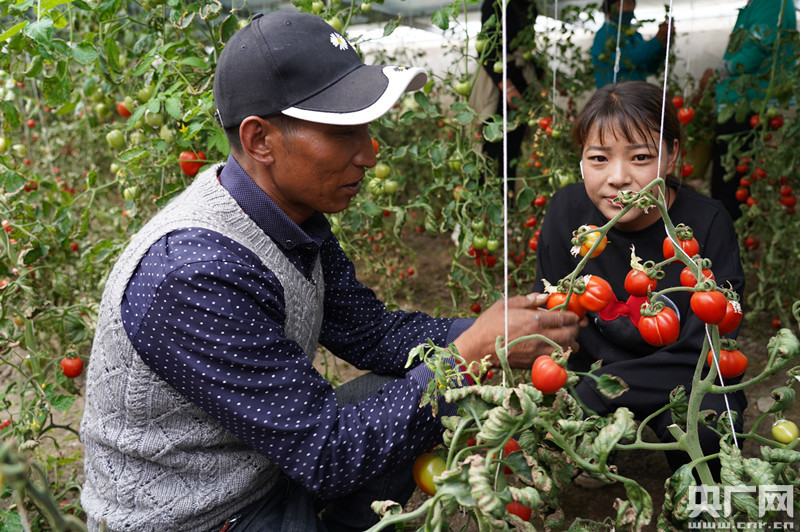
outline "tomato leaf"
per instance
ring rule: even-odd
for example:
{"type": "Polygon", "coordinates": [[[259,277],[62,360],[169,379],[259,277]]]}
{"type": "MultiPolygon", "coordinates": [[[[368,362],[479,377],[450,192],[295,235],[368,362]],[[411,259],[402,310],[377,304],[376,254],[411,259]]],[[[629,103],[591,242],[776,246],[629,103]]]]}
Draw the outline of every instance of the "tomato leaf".
{"type": "Polygon", "coordinates": [[[69,410],[75,401],[75,395],[54,395],[50,400],[50,404],[55,410],[64,412],[69,410]]]}
{"type": "Polygon", "coordinates": [[[74,46],[71,50],[72,57],[79,63],[87,65],[92,63],[97,60],[99,54],[93,45],[87,42],[82,42],[74,46]]]}
{"type": "Polygon", "coordinates": [[[597,390],[601,392],[603,396],[609,399],[613,399],[617,398],[630,389],[628,385],[620,378],[616,376],[607,374],[602,374],[598,376],[597,386],[597,390]]]}
{"type": "Polygon", "coordinates": [[[449,27],[449,15],[446,10],[440,9],[434,11],[431,17],[431,23],[443,30],[447,30],[449,27]]]}

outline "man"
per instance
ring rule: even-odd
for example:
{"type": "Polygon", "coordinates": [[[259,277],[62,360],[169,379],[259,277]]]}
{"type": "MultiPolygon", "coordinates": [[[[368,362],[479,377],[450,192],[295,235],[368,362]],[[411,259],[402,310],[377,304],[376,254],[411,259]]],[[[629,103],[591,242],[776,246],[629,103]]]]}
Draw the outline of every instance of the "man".
{"type": "MultiPolygon", "coordinates": [[[[670,27],[667,21],[660,23],[656,36],[646,41],[641,34],[630,26],[634,18],[635,0],[604,0],[603,5],[606,21],[596,34],[590,50],[597,89],[609,83],[634,80],[643,82],[650,75],[656,74],[665,57],[667,38],[670,27]],[[617,67],[616,53],[617,45],[619,45],[619,63],[617,67]]],[[[674,27],[671,28],[674,36],[674,27]]]]}
{"type": "MultiPolygon", "coordinates": [[[[427,77],[419,68],[366,66],[341,35],[316,16],[281,10],[255,19],[231,38],[219,58],[214,83],[215,112],[231,143],[231,157],[201,174],[192,185],[141,229],[119,260],[106,283],[87,379],[86,407],[81,429],[86,451],[86,481],[81,498],[92,531],[104,520],[109,530],[209,531],[228,530],[364,530],[378,519],[368,506],[372,500],[390,498],[404,504],[413,489],[410,472],[412,459],[439,440],[443,430],[430,408],[418,405],[432,374],[424,364],[405,369],[408,350],[429,340],[446,347],[451,341],[469,364],[490,352],[504,325],[503,304],[496,304],[475,321],[435,319],[421,313],[388,312],[372,291],[361,285],[322,213],[341,212],[358,191],[366,169],[377,164],[367,124],[389,110],[405,91],[421,88],[427,77]],[[335,390],[311,365],[318,343],[369,374],[335,390]]],[[[558,343],[575,348],[577,316],[538,310],[543,298],[531,295],[509,299],[509,338],[544,331],[558,343]]],[[[513,366],[529,367],[535,355],[549,351],[537,341],[511,354],[513,366]]],[[[454,412],[453,405],[442,404],[440,414],[454,412]]]]}

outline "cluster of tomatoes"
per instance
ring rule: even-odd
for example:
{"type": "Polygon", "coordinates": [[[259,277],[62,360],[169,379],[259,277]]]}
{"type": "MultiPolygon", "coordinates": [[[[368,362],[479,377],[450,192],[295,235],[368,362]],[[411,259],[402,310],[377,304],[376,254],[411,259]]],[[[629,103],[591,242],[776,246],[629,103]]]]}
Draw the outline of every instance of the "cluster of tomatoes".
{"type": "MultiPolygon", "coordinates": [[[[699,259],[698,263],[702,271],[702,279],[697,279],[692,268],[686,266],[680,274],[681,285],[693,291],[690,301],[691,310],[704,323],[718,326],[720,336],[731,334],[739,325],[743,317],[740,304],[736,300],[728,299],[725,292],[718,290],[713,282],[714,274],[705,261],[699,259]]],[[[551,293],[547,303],[547,309],[570,310],[582,318],[589,311],[598,312],[605,308],[613,298],[613,290],[607,281],[596,275],[580,277],[572,286],[567,286],[562,282],[556,291],[551,293]]],[[[674,343],[680,335],[680,323],[676,312],[659,301],[650,301],[643,307],[637,328],[643,339],[651,345],[662,346],[674,343]]],[[[631,296],[648,297],[656,290],[660,273],[657,269],[647,269],[636,262],[626,276],[624,284],[626,290],[631,296]]],[[[586,225],[576,230],[574,253],[593,258],[601,254],[607,245],[607,239],[596,226],[586,225]]],[[[735,349],[722,352],[719,357],[719,370],[724,379],[741,375],[746,367],[746,357],[735,349]]],[[[677,226],[677,242],[683,252],[689,257],[698,258],[700,247],[689,228],[682,225],[677,226]]],[[[663,240],[662,251],[665,260],[675,259],[675,250],[670,236],[663,240]]]]}
{"type": "MultiPolygon", "coordinates": [[[[736,168],[737,173],[743,175],[739,180],[739,186],[735,193],[736,199],[750,207],[758,203],[760,201],[751,194],[751,186],[754,182],[767,179],[767,171],[760,167],[756,167],[750,175],[750,159],[747,157],[742,157],[739,161],[736,168]]],[[[798,200],[794,193],[793,189],[789,183],[789,177],[782,176],[777,179],[778,194],[777,202],[790,214],[794,214],[798,200]]]]}
{"type": "Polygon", "coordinates": [[[695,110],[691,107],[684,107],[684,98],[679,96],[672,97],[672,102],[674,106],[677,110],[677,115],[680,122],[685,126],[689,124],[693,119],[695,115],[695,110]]]}

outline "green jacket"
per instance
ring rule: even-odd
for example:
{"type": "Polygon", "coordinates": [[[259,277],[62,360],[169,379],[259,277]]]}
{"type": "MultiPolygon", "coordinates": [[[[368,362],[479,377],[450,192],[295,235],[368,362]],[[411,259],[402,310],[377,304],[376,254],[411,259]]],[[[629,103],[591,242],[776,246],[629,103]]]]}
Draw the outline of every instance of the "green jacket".
{"type": "Polygon", "coordinates": [[[723,59],[722,78],[716,85],[716,100],[718,110],[745,96],[749,101],[763,101],[768,86],[776,47],[778,52],[776,72],[790,72],[797,67],[796,62],[797,52],[786,39],[784,31],[797,31],[797,18],[793,0],[750,0],[746,6],[740,10],[734,28],[731,33],[723,59]]]}

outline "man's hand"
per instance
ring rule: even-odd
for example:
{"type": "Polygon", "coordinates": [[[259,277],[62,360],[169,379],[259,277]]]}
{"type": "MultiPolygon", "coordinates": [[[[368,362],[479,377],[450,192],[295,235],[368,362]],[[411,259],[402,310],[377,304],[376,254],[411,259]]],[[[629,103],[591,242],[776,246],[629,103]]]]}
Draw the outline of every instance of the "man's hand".
{"type": "Polygon", "coordinates": [[[670,33],[674,36],[675,32],[674,19],[671,25],[668,20],[666,20],[660,24],[656,36],[656,38],[663,44],[661,45],[666,46],[667,40],[670,33]]]}
{"type": "MultiPolygon", "coordinates": [[[[547,302],[548,294],[530,294],[526,296],[516,296],[508,299],[508,338],[512,340],[528,335],[539,334],[547,337],[560,345],[565,349],[569,348],[574,351],[578,350],[577,338],[579,327],[579,319],[576,314],[566,311],[550,311],[540,308],[547,302]]],[[[499,300],[479,316],[473,325],[454,341],[459,353],[468,363],[478,362],[488,354],[492,355],[491,362],[493,366],[500,366],[495,351],[495,343],[498,336],[505,336],[505,312],[503,300],[499,300]]],[[[513,346],[508,358],[510,367],[528,369],[539,355],[552,353],[553,347],[543,340],[530,340],[513,346]]]]}

